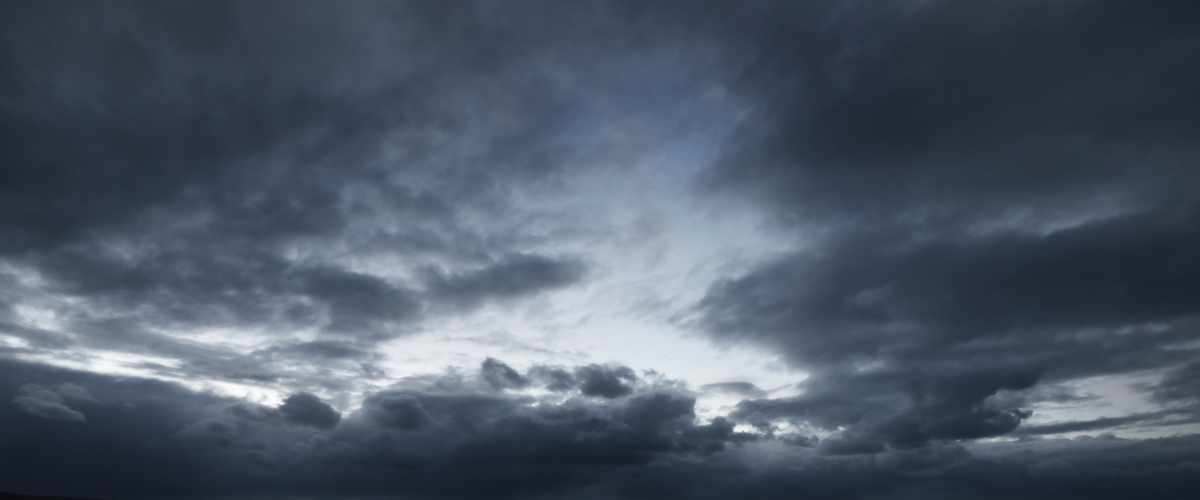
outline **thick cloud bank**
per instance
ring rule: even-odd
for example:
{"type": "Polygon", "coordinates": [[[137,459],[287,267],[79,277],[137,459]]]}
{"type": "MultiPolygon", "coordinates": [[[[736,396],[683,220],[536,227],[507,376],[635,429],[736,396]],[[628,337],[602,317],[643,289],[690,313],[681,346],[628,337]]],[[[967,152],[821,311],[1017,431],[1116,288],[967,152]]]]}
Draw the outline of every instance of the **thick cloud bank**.
{"type": "Polygon", "coordinates": [[[1188,88],[1200,82],[1200,73],[1174,58],[1197,55],[1197,9],[1103,3],[1059,4],[1011,3],[945,4],[906,12],[904,24],[857,37],[855,21],[844,23],[845,37],[828,37],[821,46],[803,42],[812,35],[782,25],[774,36],[797,38],[794,44],[765,45],[744,83],[779,104],[757,110],[754,120],[706,175],[707,189],[756,193],[781,226],[819,231],[823,236],[809,247],[712,286],[700,304],[701,324],[717,339],[763,343],[781,351],[796,366],[812,372],[802,395],[786,399],[742,401],[735,415],[749,420],[795,419],[837,433],[821,445],[829,453],[863,453],[1009,434],[1030,416],[1028,399],[1003,396],[1084,378],[1180,367],[1155,390],[1159,398],[1188,400],[1182,374],[1193,360],[1200,304],[1200,200],[1196,197],[1200,99],[1188,88]]]}
{"type": "MultiPolygon", "coordinates": [[[[425,495],[463,497],[505,497],[584,490],[649,467],[687,468],[730,447],[755,441],[755,436],[735,431],[732,423],[722,418],[701,426],[694,421],[693,397],[671,386],[642,381],[619,397],[609,393],[589,394],[590,380],[584,379],[561,400],[554,401],[482,390],[450,376],[424,386],[387,389],[369,395],[358,409],[343,418],[318,397],[305,393],[294,394],[275,408],[192,392],[174,385],[148,380],[126,379],[6,362],[0,369],[2,390],[13,391],[18,380],[65,381],[64,387],[86,388],[93,396],[76,404],[91,417],[81,426],[82,413],[63,406],[57,394],[34,384],[20,385],[18,403],[0,409],[5,450],[0,457],[6,471],[3,488],[13,491],[107,497],[223,496],[264,489],[280,494],[365,495],[425,495]],[[71,478],[76,486],[64,489],[45,481],[52,478],[71,478]]],[[[604,370],[595,365],[579,369],[586,374],[604,370]]],[[[639,382],[631,372],[626,380],[639,382]]]]}
{"type": "Polygon", "coordinates": [[[868,2],[540,1],[304,1],[6,2],[0,13],[0,492],[91,498],[508,498],[1184,499],[1200,489],[1200,70],[1200,5],[1193,2],[957,1],[868,2]]]}
{"type": "Polygon", "coordinates": [[[389,389],[369,395],[361,406],[339,421],[315,395],[297,394],[277,408],[194,392],[161,382],[49,369],[44,366],[7,362],[0,366],[0,389],[11,392],[25,381],[85,388],[91,396],[74,404],[89,416],[85,423],[30,413],[21,404],[0,407],[4,489],[26,493],[121,498],[225,497],[252,491],[284,496],[500,498],[533,497],[727,498],[734,495],[789,499],[801,494],[833,498],[855,498],[883,494],[981,498],[1174,498],[1196,486],[1196,438],[1191,436],[1142,440],[1102,438],[983,444],[943,444],[879,454],[832,456],[806,439],[773,439],[736,431],[732,422],[720,418],[704,425],[694,423],[693,397],[661,381],[636,380],[637,389],[617,399],[586,395],[576,386],[567,398],[553,401],[503,393],[444,378],[424,386],[389,389]]]}

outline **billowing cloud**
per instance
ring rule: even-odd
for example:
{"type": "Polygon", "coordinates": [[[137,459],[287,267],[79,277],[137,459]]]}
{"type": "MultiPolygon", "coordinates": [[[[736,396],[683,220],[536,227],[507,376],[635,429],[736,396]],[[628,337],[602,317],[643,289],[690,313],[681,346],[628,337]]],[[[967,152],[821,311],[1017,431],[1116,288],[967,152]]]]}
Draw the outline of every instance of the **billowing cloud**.
{"type": "Polygon", "coordinates": [[[552,1],[234,1],[214,2],[9,2],[0,7],[0,398],[0,492],[92,498],[917,498],[1184,498],[1197,489],[1200,454],[1200,196],[1200,8],[1186,3],[983,1],[860,2],[552,1]]]}
{"type": "Polygon", "coordinates": [[[610,399],[626,395],[632,392],[632,388],[625,382],[636,381],[636,375],[627,367],[613,367],[593,365],[578,368],[574,374],[580,382],[580,390],[584,395],[601,397],[610,399]]]}
{"type": "MultiPolygon", "coordinates": [[[[112,474],[108,492],[139,496],[169,496],[197,490],[210,494],[229,494],[249,486],[271,484],[281,492],[309,489],[350,494],[378,494],[388,491],[404,494],[483,495],[505,485],[516,493],[566,491],[585,486],[613,471],[674,457],[708,456],[735,444],[751,442],[754,436],[735,432],[732,423],[720,418],[702,426],[694,422],[693,397],[665,390],[646,389],[612,405],[589,398],[573,398],[557,404],[540,404],[526,397],[493,393],[438,389],[437,385],[417,390],[384,390],[371,395],[340,424],[338,414],[313,394],[294,394],[276,409],[194,393],[168,384],[61,371],[8,362],[3,365],[3,385],[10,388],[17,379],[65,378],[88,384],[107,404],[86,406],[93,415],[84,434],[66,436],[54,428],[21,426],[34,434],[21,434],[15,426],[5,425],[4,438],[16,444],[0,457],[13,470],[27,472],[63,459],[81,478],[112,474]],[[448,481],[465,469],[479,474],[480,482],[448,481]],[[558,479],[542,480],[541,466],[559,470],[558,479]],[[23,457],[23,445],[40,443],[38,452],[23,457]],[[107,454],[110,460],[97,460],[95,454],[107,454]]],[[[3,484],[5,489],[45,491],[33,475],[14,475],[3,484]]],[[[25,398],[54,393],[30,383],[20,389],[25,398]]],[[[6,422],[16,418],[13,408],[2,411],[6,422]]],[[[100,495],[101,490],[88,490],[84,495],[100,495]]]]}
{"type": "Polygon", "coordinates": [[[288,397],[277,410],[290,422],[320,428],[330,428],[334,426],[340,421],[341,415],[329,405],[316,396],[308,393],[298,393],[288,397]]]}
{"type": "MultiPolygon", "coordinates": [[[[864,453],[1010,434],[1031,416],[1029,399],[1006,397],[1036,386],[1182,365],[1196,358],[1193,350],[1170,348],[1195,341],[1200,268],[1192,255],[1200,241],[1195,195],[1185,187],[1197,183],[1193,137],[1200,131],[1192,111],[1200,102],[1180,83],[1200,81],[1195,71],[1176,72],[1164,61],[1194,50],[1195,35],[1182,28],[1196,14],[1102,2],[1055,7],[1017,2],[964,5],[936,1],[923,8],[900,9],[898,24],[865,14],[836,21],[833,34],[820,35],[787,25],[766,30],[766,39],[791,41],[764,46],[744,84],[774,104],[761,106],[703,179],[704,190],[752,195],[783,231],[816,234],[803,249],[773,259],[739,276],[713,284],[698,305],[701,326],[721,342],[753,342],[781,352],[792,365],[811,374],[798,397],[742,401],[735,416],[800,422],[835,434],[818,448],[831,453],[864,453]]],[[[1056,426],[1062,433],[1120,423],[1125,416],[1056,426]]],[[[1168,399],[1186,387],[1169,375],[1155,394],[1168,399]]]]}
{"type": "Polygon", "coordinates": [[[790,498],[798,492],[836,498],[852,498],[884,492],[981,495],[1003,494],[1033,498],[1100,496],[1134,486],[1147,498],[1177,498],[1174,493],[1195,484],[1194,469],[1187,464],[1196,447],[1194,436],[1141,440],[1106,438],[979,444],[944,444],[867,456],[831,456],[792,437],[775,441],[736,431],[731,421],[718,418],[707,424],[694,424],[693,398],[664,388],[640,390],[616,402],[578,397],[552,405],[494,392],[447,391],[434,384],[422,389],[386,390],[372,395],[335,428],[286,424],[270,416],[274,409],[193,392],[166,383],[49,369],[43,366],[4,362],[0,384],[11,391],[19,380],[70,380],[106,403],[80,402],[91,418],[69,434],[54,420],[34,419],[45,424],[8,425],[29,418],[16,406],[0,409],[6,447],[0,458],[6,469],[4,489],[34,493],[54,493],[33,471],[62,466],[91,485],[76,493],[82,496],[170,497],[192,492],[221,497],[249,488],[268,488],[282,495],[316,491],[323,495],[375,495],[380,494],[494,497],[499,488],[513,496],[576,495],[589,491],[607,496],[639,496],[653,492],[668,498],[722,498],[736,491],[757,491],[767,498],[790,498]],[[464,471],[471,472],[474,482],[454,481],[464,471]],[[749,469],[744,462],[755,457],[757,465],[749,469]],[[930,474],[944,479],[930,484],[930,474]]]}

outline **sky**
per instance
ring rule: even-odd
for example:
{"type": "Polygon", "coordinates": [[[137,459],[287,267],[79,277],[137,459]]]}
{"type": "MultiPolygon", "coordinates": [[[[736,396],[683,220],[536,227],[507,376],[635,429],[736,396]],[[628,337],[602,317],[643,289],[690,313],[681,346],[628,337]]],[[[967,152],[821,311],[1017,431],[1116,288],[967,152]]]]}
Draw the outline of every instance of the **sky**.
{"type": "Polygon", "coordinates": [[[49,1],[0,3],[0,493],[96,499],[1149,499],[1191,499],[1200,488],[1200,66],[1200,3],[1185,1],[488,1],[49,1]]]}

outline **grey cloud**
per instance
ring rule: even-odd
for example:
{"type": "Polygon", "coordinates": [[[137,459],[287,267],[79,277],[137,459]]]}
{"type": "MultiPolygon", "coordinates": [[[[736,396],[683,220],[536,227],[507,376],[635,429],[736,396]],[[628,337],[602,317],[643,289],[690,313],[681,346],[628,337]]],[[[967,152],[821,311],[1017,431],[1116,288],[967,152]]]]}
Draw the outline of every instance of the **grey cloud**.
{"type": "Polygon", "coordinates": [[[635,382],[637,378],[632,369],[622,366],[613,367],[593,364],[575,369],[575,376],[580,382],[579,388],[582,394],[589,396],[598,396],[611,399],[630,394],[634,390],[625,382],[635,382]]]}
{"type": "Polygon", "coordinates": [[[821,440],[818,437],[810,435],[805,435],[794,433],[778,435],[777,438],[780,442],[793,446],[811,448],[819,444],[821,440]]]}
{"type": "Polygon", "coordinates": [[[314,297],[324,300],[329,306],[327,329],[335,333],[371,333],[388,324],[412,320],[420,311],[420,304],[412,293],[372,276],[333,269],[318,268],[305,272],[302,278],[304,288],[314,297]]]}
{"type": "MultiPolygon", "coordinates": [[[[0,178],[0,257],[10,266],[43,279],[36,292],[76,302],[68,335],[115,320],[168,331],[230,326],[283,333],[320,325],[332,336],[349,337],[365,350],[374,342],[416,331],[430,302],[456,310],[571,285],[584,278],[582,262],[541,256],[547,238],[526,229],[518,197],[544,191],[581,153],[562,144],[612,110],[608,96],[628,91],[591,83],[596,69],[568,61],[622,61],[598,49],[610,43],[558,24],[540,25],[537,20],[574,10],[533,4],[513,7],[516,18],[497,16],[483,4],[366,3],[346,10],[321,1],[161,5],[135,2],[117,5],[6,5],[4,18],[0,178]],[[412,289],[419,284],[348,268],[346,259],[399,258],[412,268],[439,268],[427,291],[412,289]],[[527,44],[533,26],[565,44],[527,44]],[[561,79],[564,70],[582,77],[561,79]]],[[[8,330],[45,350],[64,349],[72,339],[14,323],[8,330]]],[[[602,31],[611,13],[574,21],[602,31]]],[[[109,348],[146,350],[148,344],[107,342],[109,348]]],[[[654,78],[629,84],[655,88],[654,78]]]]}
{"type": "Polygon", "coordinates": [[[1121,498],[1136,490],[1140,498],[1171,499],[1195,486],[1196,437],[1190,436],[1139,441],[1104,438],[997,443],[937,444],[910,450],[883,450],[876,456],[816,454],[811,438],[780,449],[782,442],[735,432],[732,421],[718,418],[707,424],[696,423],[691,397],[657,389],[640,390],[620,399],[577,398],[556,404],[537,404],[525,397],[464,389],[387,390],[371,395],[335,427],[326,430],[304,425],[280,425],[282,411],[228,398],[220,398],[160,382],[69,371],[35,364],[1,361],[0,390],[11,391],[27,383],[47,387],[64,382],[86,388],[102,404],[81,400],[79,408],[88,413],[88,424],[69,427],[47,419],[30,419],[17,407],[0,408],[0,466],[11,473],[0,476],[0,489],[19,493],[87,497],[165,498],[186,495],[221,497],[252,489],[268,496],[314,495],[318,497],[409,495],[437,498],[524,498],[600,494],[607,497],[724,498],[747,491],[763,498],[792,498],[799,493],[831,498],[952,494],[962,498],[993,498],[997,494],[1028,498],[1121,498]],[[76,482],[66,489],[58,476],[37,473],[51,466],[70,469],[76,482]],[[759,461],[756,467],[745,466],[750,456],[759,461]]]}
{"type": "Polygon", "coordinates": [[[570,254],[593,224],[590,213],[559,213],[540,204],[582,173],[620,179],[650,151],[675,159],[681,130],[731,129],[729,136],[705,133],[716,156],[693,181],[702,210],[722,214],[726,202],[762,211],[771,239],[804,244],[708,287],[691,324],[718,343],[760,346],[809,376],[796,397],[769,399],[755,387],[732,382],[706,389],[747,396],[729,416],[697,423],[692,399],[619,366],[534,367],[522,375],[497,360],[480,368],[490,392],[459,379],[330,398],[366,401],[337,420],[329,404],[299,393],[275,409],[148,380],[116,378],[0,359],[0,394],[16,395],[0,412],[0,490],[97,498],[360,497],[483,498],[1183,498],[1200,488],[1196,437],[1055,439],[1044,436],[1194,420],[1200,235],[1200,186],[1199,8],[1188,2],[710,2],[599,2],[25,2],[0,5],[0,330],[20,343],[2,354],[84,358],[95,348],[175,360],[141,367],[192,381],[244,380],[286,391],[362,391],[381,342],[421,331],[428,321],[575,286],[592,276],[589,256],[570,254]],[[1026,427],[1031,405],[1074,380],[1152,370],[1167,374],[1145,390],[1157,407],[1129,416],[1026,427]],[[252,355],[183,337],[213,328],[257,334],[252,355]],[[56,318],[52,329],[17,313],[29,306],[56,318]],[[556,392],[543,402],[520,391],[534,386],[556,392]],[[1013,444],[978,440],[1002,435],[1026,436],[1013,444]],[[735,423],[757,427],[758,437],[735,432],[735,423]],[[804,432],[774,435],[786,421],[804,432]]]}
{"type": "Polygon", "coordinates": [[[90,394],[86,388],[69,382],[67,382],[60,385],[56,390],[57,393],[65,398],[70,399],[84,400],[96,402],[95,398],[90,394]]]}
{"type": "Polygon", "coordinates": [[[66,406],[61,395],[36,384],[27,384],[19,388],[20,394],[13,399],[14,403],[24,411],[32,415],[51,419],[80,422],[86,422],[86,416],[81,412],[66,406]]]}
{"type": "MultiPolygon", "coordinates": [[[[705,303],[715,321],[754,325],[744,333],[797,330],[789,341],[809,343],[800,356],[847,355],[879,347],[877,343],[856,343],[845,337],[830,337],[815,333],[822,328],[843,328],[849,336],[870,335],[890,324],[907,323],[948,333],[912,338],[915,342],[950,343],[1007,332],[1018,328],[1035,329],[1093,327],[1108,328],[1151,321],[1171,321],[1197,314],[1190,284],[1200,278],[1200,270],[1183,256],[1196,242],[1194,213],[1176,221],[1161,221],[1165,214],[1146,214],[1091,224],[1045,236],[1002,234],[965,243],[952,241],[913,242],[902,236],[849,237],[814,255],[799,255],[771,264],[754,273],[713,287],[705,303]],[[884,282],[892,291],[890,299],[870,309],[841,307],[844,300],[884,282]],[[737,303],[741,297],[765,297],[771,301],[748,302],[737,303]],[[806,322],[812,335],[804,335],[799,323],[806,322]]],[[[736,336],[739,331],[716,322],[715,328],[736,336]]]]}
{"type": "Polygon", "coordinates": [[[719,394],[741,396],[747,398],[761,398],[769,395],[766,391],[749,382],[726,382],[724,383],[707,384],[700,387],[701,391],[708,391],[715,392],[719,394]]]}
{"type": "Polygon", "coordinates": [[[1160,425],[1164,424],[1173,425],[1196,422],[1196,418],[1186,418],[1182,420],[1177,419],[1168,421],[1164,418],[1183,413],[1179,411],[1160,411],[1158,412],[1143,413],[1119,417],[1103,417],[1089,420],[1065,422],[1054,424],[1046,424],[1035,426],[1026,426],[1019,429],[1013,434],[1025,436],[1031,436],[1057,434],[1071,432],[1081,432],[1120,428],[1132,424],[1145,424],[1150,423],[1160,425]]]}
{"type": "Polygon", "coordinates": [[[844,430],[821,442],[820,450],[833,454],[881,452],[886,448],[905,449],[929,445],[932,441],[973,439],[1009,433],[1031,415],[1029,411],[1005,406],[992,398],[1001,390],[1021,390],[1031,387],[1037,377],[1028,373],[1005,374],[995,367],[984,367],[973,372],[957,367],[949,367],[952,376],[937,377],[927,373],[913,373],[900,369],[861,374],[821,372],[803,383],[804,394],[790,398],[743,400],[731,416],[750,422],[763,417],[786,420],[797,419],[830,431],[844,430]]]}
{"type": "MultiPolygon", "coordinates": [[[[795,364],[830,374],[814,379],[814,398],[822,401],[842,391],[851,404],[905,406],[944,399],[954,404],[930,406],[929,411],[953,410],[955,426],[976,421],[980,435],[1010,432],[1022,418],[1014,407],[997,413],[978,409],[1001,389],[1022,390],[1041,377],[1051,380],[1148,368],[1188,359],[1188,351],[1163,351],[1160,346],[1190,338],[1195,332],[1186,319],[1197,312],[1186,298],[1196,277],[1183,254],[1191,244],[1186,225],[1150,230],[1140,219],[1101,222],[1047,236],[1002,235],[969,244],[862,241],[851,239],[836,246],[827,255],[797,256],[713,288],[703,304],[710,329],[718,337],[751,339],[782,348],[795,364]],[[886,303],[869,310],[843,307],[843,301],[858,290],[875,290],[879,283],[888,283],[892,293],[886,303]],[[1153,321],[1170,327],[1159,332],[1127,336],[1124,327],[1153,321]],[[847,374],[844,366],[878,365],[879,376],[847,374]],[[889,397],[889,403],[874,401],[875,395],[910,394],[909,399],[889,397]],[[946,383],[953,380],[971,381],[975,389],[946,383]],[[1088,327],[1089,336],[1070,333],[1088,327]]],[[[837,417],[838,424],[856,421],[865,411],[848,410],[837,417]]],[[[825,415],[843,411],[841,403],[825,406],[825,415]]]]}
{"type": "MultiPolygon", "coordinates": [[[[722,193],[746,199],[769,215],[772,229],[804,239],[805,248],[713,285],[698,304],[699,326],[719,342],[754,342],[780,353],[795,367],[812,374],[797,398],[743,401],[734,415],[740,419],[769,418],[802,422],[836,432],[820,446],[829,453],[869,453],[1007,434],[1030,415],[1019,399],[1003,396],[1078,378],[1176,366],[1195,360],[1195,350],[1163,348],[1195,342],[1200,270],[1194,257],[1200,237],[1195,196],[1186,187],[1197,183],[1198,98],[1185,89],[1200,82],[1198,71],[1172,69],[1196,55],[1195,8],[1174,3],[1144,8],[1115,1],[1050,6],[1030,2],[930,3],[917,8],[895,5],[869,13],[859,5],[812,4],[795,9],[806,21],[733,24],[727,34],[758,47],[755,62],[741,70],[740,91],[757,104],[698,183],[705,196],[722,193]]],[[[1187,384],[1169,376],[1155,393],[1161,402],[1185,397],[1187,384]]]]}
{"type": "Polygon", "coordinates": [[[329,405],[313,394],[301,392],[290,396],[279,406],[278,411],[289,421],[297,424],[306,425],[321,429],[333,428],[341,420],[341,415],[329,405]]]}
{"type": "Polygon", "coordinates": [[[370,353],[357,347],[352,343],[343,341],[323,340],[304,342],[291,345],[277,346],[255,353],[256,355],[270,358],[277,355],[294,356],[331,360],[354,359],[360,359],[370,357],[370,353]]]}
{"type": "Polygon", "coordinates": [[[630,367],[614,364],[590,364],[572,369],[560,366],[536,365],[530,368],[524,380],[535,383],[551,391],[558,392],[566,392],[578,390],[581,395],[610,399],[619,398],[633,393],[639,380],[635,372],[630,367]]]}
{"type": "Polygon", "coordinates": [[[0,330],[7,334],[26,340],[36,347],[53,349],[60,348],[64,348],[72,344],[73,342],[69,335],[59,332],[29,327],[5,321],[0,321],[0,330]]]}
{"type": "Polygon", "coordinates": [[[731,422],[720,419],[700,427],[692,423],[694,400],[661,392],[637,395],[614,405],[570,401],[561,405],[524,406],[517,399],[469,394],[436,394],[417,392],[386,392],[370,397],[365,404],[370,423],[386,429],[402,430],[413,439],[448,439],[447,444],[459,441],[458,433],[469,432],[477,436],[439,450],[431,450],[422,460],[431,465],[443,460],[462,460],[477,464],[529,464],[552,463],[598,466],[646,463],[659,453],[715,453],[724,449],[725,443],[751,441],[751,436],[735,433],[731,422]],[[430,435],[411,435],[415,431],[430,435]]]}
{"type": "Polygon", "coordinates": [[[406,430],[415,430],[425,426],[429,423],[430,418],[418,399],[405,395],[384,395],[376,397],[367,403],[372,418],[381,426],[406,430]]]}
{"type": "Polygon", "coordinates": [[[548,390],[559,392],[571,390],[575,388],[578,383],[572,373],[565,369],[560,367],[551,367],[538,365],[531,368],[529,372],[529,378],[536,380],[543,384],[548,390]]]}
{"type": "Polygon", "coordinates": [[[521,388],[529,385],[530,381],[506,364],[498,360],[488,357],[481,365],[481,373],[485,381],[492,387],[497,390],[509,388],[521,388]]]}
{"type": "Polygon", "coordinates": [[[1175,62],[1194,55],[1195,34],[1186,28],[1197,14],[1191,7],[1172,3],[1146,8],[1115,2],[1047,6],[1029,2],[993,2],[970,6],[939,2],[918,9],[897,5],[871,11],[859,7],[817,3],[795,9],[807,20],[745,25],[743,36],[758,38],[757,59],[743,75],[744,86],[762,104],[709,175],[716,189],[751,189],[764,194],[786,217],[852,219],[876,225],[923,214],[932,222],[968,220],[1018,205],[1047,214],[1098,194],[1155,204],[1189,197],[1178,182],[1195,181],[1195,170],[1188,167],[1198,129],[1193,110],[1200,102],[1186,90],[1200,75],[1191,69],[1177,72],[1175,62]]]}
{"type": "Polygon", "coordinates": [[[241,437],[241,429],[234,422],[221,418],[208,418],[195,423],[180,431],[180,435],[184,437],[214,444],[221,447],[231,447],[237,445],[241,437]]]}
{"type": "Polygon", "coordinates": [[[1195,404],[1200,402],[1200,362],[1192,362],[1172,370],[1153,388],[1153,396],[1160,401],[1172,401],[1189,402],[1195,404]]]}
{"type": "Polygon", "coordinates": [[[558,288],[575,283],[584,277],[585,266],[577,260],[557,260],[535,255],[511,255],[483,268],[446,276],[431,270],[427,283],[429,291],[436,300],[442,300],[461,306],[475,306],[490,298],[513,298],[532,294],[544,290],[558,288]]]}

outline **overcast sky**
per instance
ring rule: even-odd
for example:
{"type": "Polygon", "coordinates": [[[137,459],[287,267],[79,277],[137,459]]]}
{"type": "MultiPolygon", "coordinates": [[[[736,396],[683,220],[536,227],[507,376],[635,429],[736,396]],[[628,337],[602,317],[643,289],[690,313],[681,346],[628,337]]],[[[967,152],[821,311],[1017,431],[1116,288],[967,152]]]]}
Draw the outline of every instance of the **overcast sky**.
{"type": "Polygon", "coordinates": [[[1185,499],[1200,491],[1200,3],[1189,1],[437,1],[5,2],[0,5],[0,492],[102,499],[491,499],[1185,499]]]}

